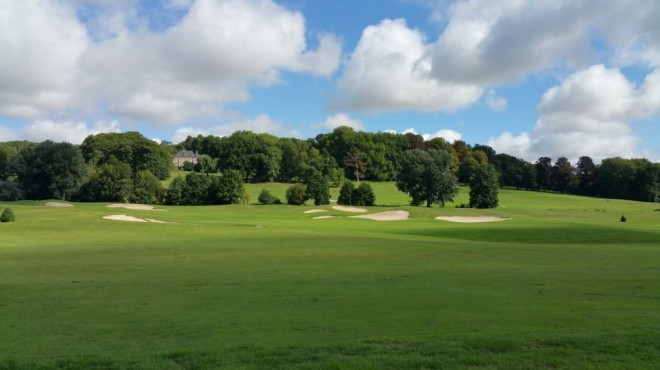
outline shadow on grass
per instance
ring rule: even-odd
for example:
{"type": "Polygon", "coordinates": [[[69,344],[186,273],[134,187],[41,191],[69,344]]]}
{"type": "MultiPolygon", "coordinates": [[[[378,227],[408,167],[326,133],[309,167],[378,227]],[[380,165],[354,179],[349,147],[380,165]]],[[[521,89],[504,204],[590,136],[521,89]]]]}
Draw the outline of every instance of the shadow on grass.
{"type": "Polygon", "coordinates": [[[81,358],[69,360],[57,360],[51,363],[22,363],[0,360],[0,369],[223,369],[455,369],[460,368],[483,369],[519,369],[540,368],[563,369],[653,369],[660,361],[660,337],[650,333],[622,336],[547,336],[502,338],[488,337],[449,338],[424,341],[378,340],[337,346],[268,348],[253,346],[239,346],[231,348],[220,348],[215,352],[191,351],[176,351],[134,362],[127,362],[81,358]]]}
{"type": "Polygon", "coordinates": [[[511,228],[493,227],[468,227],[455,228],[431,228],[420,230],[404,234],[474,241],[482,241],[500,243],[552,244],[660,244],[660,233],[635,230],[636,231],[612,228],[588,226],[560,227],[511,228]]]}

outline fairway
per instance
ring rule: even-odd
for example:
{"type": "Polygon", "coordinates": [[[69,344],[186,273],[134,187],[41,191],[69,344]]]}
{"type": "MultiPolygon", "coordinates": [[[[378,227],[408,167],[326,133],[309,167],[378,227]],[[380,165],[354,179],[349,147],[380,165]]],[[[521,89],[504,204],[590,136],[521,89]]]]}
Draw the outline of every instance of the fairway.
{"type": "MultiPolygon", "coordinates": [[[[467,200],[467,189],[462,187],[455,203],[443,208],[410,207],[392,183],[373,183],[377,207],[368,207],[368,213],[403,210],[411,215],[404,221],[379,221],[347,217],[355,215],[326,206],[248,205],[186,207],[158,206],[153,210],[108,208],[106,203],[77,203],[72,207],[48,207],[47,201],[0,203],[0,209],[12,207],[17,221],[0,225],[0,369],[31,368],[170,369],[350,368],[371,369],[431,368],[512,369],[542,368],[557,369],[654,369],[660,362],[660,204],[501,189],[499,208],[488,210],[454,208],[467,200]],[[504,222],[456,223],[434,219],[440,216],[511,218],[504,222]],[[124,215],[167,222],[131,222],[102,219],[109,215],[124,215]],[[304,213],[320,207],[328,212],[304,213]],[[337,217],[329,219],[313,219],[319,215],[337,217]]],[[[246,185],[253,204],[264,186],[283,200],[286,184],[246,185]]]]}

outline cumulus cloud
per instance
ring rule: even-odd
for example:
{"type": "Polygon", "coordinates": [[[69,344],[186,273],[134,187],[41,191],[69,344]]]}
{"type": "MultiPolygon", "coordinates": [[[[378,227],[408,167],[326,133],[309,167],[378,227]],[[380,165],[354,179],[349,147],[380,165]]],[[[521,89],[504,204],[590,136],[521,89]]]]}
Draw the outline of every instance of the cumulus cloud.
{"type": "MultiPolygon", "coordinates": [[[[429,43],[419,30],[408,28],[403,20],[386,20],[366,28],[358,44],[349,57],[342,75],[337,84],[337,91],[331,105],[335,107],[376,112],[412,109],[422,111],[450,111],[465,108],[477,102],[484,91],[508,83],[521,81],[528,75],[555,69],[580,70],[604,59],[618,66],[641,64],[660,68],[660,28],[656,25],[660,15],[660,3],[649,1],[633,5],[623,2],[611,1],[595,3],[587,0],[505,0],[501,1],[481,0],[456,1],[452,3],[436,0],[410,0],[428,6],[434,17],[447,23],[436,38],[429,43]]],[[[506,109],[506,101],[487,94],[486,103],[495,110],[506,109]]]]}
{"type": "Polygon", "coordinates": [[[89,135],[105,132],[121,132],[118,122],[114,121],[103,121],[97,122],[91,129],[86,123],[79,121],[68,121],[44,119],[45,120],[36,120],[32,122],[23,129],[25,139],[30,141],[39,142],[47,140],[51,140],[57,142],[67,142],[75,144],[80,144],[89,135]]]}
{"type": "Polygon", "coordinates": [[[327,117],[324,122],[314,126],[314,127],[319,128],[324,128],[329,130],[333,130],[341,126],[345,126],[350,127],[358,131],[364,130],[364,125],[360,120],[352,118],[345,114],[340,114],[342,113],[327,117]]]}
{"type": "Polygon", "coordinates": [[[0,142],[18,140],[20,139],[20,134],[14,129],[9,127],[3,126],[0,125],[0,142]]]}
{"type": "Polygon", "coordinates": [[[467,106],[477,101],[483,92],[482,87],[469,84],[443,82],[428,77],[430,65],[422,59],[428,48],[424,36],[420,31],[408,28],[405,21],[401,19],[393,20],[386,19],[377,25],[366,27],[357,46],[348,59],[343,74],[337,82],[337,91],[331,103],[332,107],[372,112],[393,111],[405,109],[414,109],[422,111],[453,111],[467,106]]]}
{"type": "Polygon", "coordinates": [[[107,111],[115,115],[148,122],[156,126],[174,126],[187,121],[204,120],[218,115],[227,103],[249,100],[251,87],[273,85],[281,82],[281,71],[291,71],[329,77],[338,66],[342,45],[333,34],[319,34],[317,48],[311,51],[305,43],[305,20],[301,13],[289,10],[270,0],[226,0],[169,1],[162,5],[168,9],[188,9],[177,23],[163,30],[152,31],[132,1],[100,2],[48,2],[0,0],[0,45],[4,55],[0,60],[0,114],[30,120],[43,119],[58,111],[107,111]],[[77,17],[77,10],[85,15],[85,24],[77,17]]]}
{"type": "MultiPolygon", "coordinates": [[[[433,133],[419,133],[413,128],[408,128],[401,132],[403,134],[411,133],[415,135],[419,135],[423,137],[423,139],[427,141],[437,137],[442,138],[446,140],[451,143],[458,140],[461,140],[462,134],[456,131],[448,129],[442,129],[433,133]]],[[[387,132],[396,133],[396,130],[387,130],[387,132]]]]}
{"type": "MultiPolygon", "coordinates": [[[[282,134],[285,126],[273,120],[267,115],[259,115],[255,117],[238,120],[228,123],[204,128],[183,126],[176,130],[172,138],[172,142],[177,143],[185,140],[187,136],[196,136],[200,135],[204,136],[211,135],[223,137],[228,136],[237,131],[249,131],[257,133],[282,134]]],[[[292,133],[290,130],[288,133],[292,133]]]]}
{"type": "Polygon", "coordinates": [[[494,90],[490,89],[485,96],[485,101],[487,106],[491,109],[495,111],[500,112],[506,110],[508,103],[506,99],[501,97],[497,96],[494,90]]]}
{"type": "Polygon", "coordinates": [[[583,155],[588,155],[598,160],[608,157],[617,156],[632,157],[639,140],[632,132],[630,125],[631,120],[650,118],[659,114],[660,100],[654,98],[660,93],[660,82],[657,71],[647,77],[643,85],[637,89],[617,68],[607,68],[602,65],[595,65],[567,77],[561,84],[546,91],[537,109],[539,117],[531,133],[515,136],[510,133],[505,133],[496,138],[491,138],[488,144],[496,150],[525,158],[529,160],[534,160],[541,156],[559,157],[564,155],[573,161],[583,155]]]}

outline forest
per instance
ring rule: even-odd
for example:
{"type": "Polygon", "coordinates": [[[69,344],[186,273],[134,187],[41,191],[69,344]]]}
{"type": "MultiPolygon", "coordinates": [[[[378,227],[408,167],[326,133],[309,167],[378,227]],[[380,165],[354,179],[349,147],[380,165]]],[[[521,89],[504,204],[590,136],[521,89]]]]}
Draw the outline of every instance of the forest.
{"type": "Polygon", "coordinates": [[[87,137],[81,145],[48,141],[37,143],[14,141],[0,143],[0,200],[41,199],[57,199],[79,201],[113,201],[157,204],[224,204],[241,202],[243,183],[283,182],[288,183],[307,183],[314,179],[339,188],[347,179],[354,181],[397,181],[405,167],[406,153],[412,150],[427,152],[433,150],[449,154],[449,170],[459,183],[468,184],[484,167],[495,172],[500,187],[652,202],[660,202],[660,164],[644,159],[607,158],[596,164],[586,153],[574,164],[564,157],[555,158],[541,157],[534,163],[503,153],[497,153],[489,146],[477,144],[472,145],[460,140],[451,143],[441,138],[425,140],[421,135],[361,132],[344,126],[309,139],[281,138],[268,134],[239,131],[225,137],[209,136],[189,137],[177,145],[167,142],[157,143],[136,132],[98,134],[87,137]],[[182,149],[190,150],[199,154],[198,164],[187,163],[185,167],[190,173],[173,181],[167,190],[162,184],[174,169],[172,162],[173,154],[182,149]]]}

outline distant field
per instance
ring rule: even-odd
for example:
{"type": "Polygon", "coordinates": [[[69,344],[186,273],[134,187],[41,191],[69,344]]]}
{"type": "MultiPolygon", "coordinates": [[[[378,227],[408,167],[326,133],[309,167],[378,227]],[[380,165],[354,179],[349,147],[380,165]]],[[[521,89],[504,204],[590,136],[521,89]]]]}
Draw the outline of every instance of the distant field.
{"type": "MultiPolygon", "coordinates": [[[[499,208],[490,210],[412,207],[392,183],[373,183],[379,206],[369,208],[369,213],[396,210],[410,211],[410,220],[385,222],[348,218],[351,214],[323,206],[256,206],[161,207],[155,211],[107,208],[105,204],[77,204],[70,208],[47,207],[44,201],[0,203],[0,208],[13,207],[18,222],[0,225],[0,369],[42,368],[83,369],[259,369],[264,368],[343,369],[465,368],[476,369],[658,369],[660,353],[660,205],[502,189],[499,208]],[[492,216],[512,218],[504,222],[463,224],[434,220],[438,216],[492,216]],[[106,220],[101,217],[119,214],[170,222],[165,224],[106,220]],[[340,216],[334,219],[314,220],[319,215],[340,216]],[[328,212],[304,214],[318,207],[328,212]]],[[[264,186],[284,200],[285,183],[246,185],[253,203],[264,186]]],[[[467,202],[467,189],[463,188],[455,204],[467,202]]]]}

